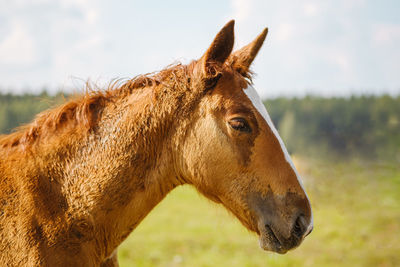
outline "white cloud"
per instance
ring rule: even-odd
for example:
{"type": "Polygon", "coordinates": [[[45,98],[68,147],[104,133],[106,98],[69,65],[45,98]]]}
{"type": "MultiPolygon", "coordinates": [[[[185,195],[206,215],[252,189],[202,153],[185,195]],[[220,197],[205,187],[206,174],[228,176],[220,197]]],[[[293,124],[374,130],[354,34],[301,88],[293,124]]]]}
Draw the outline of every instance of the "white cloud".
{"type": "Polygon", "coordinates": [[[7,33],[5,38],[0,38],[0,70],[3,77],[0,86],[21,88],[27,86],[40,87],[46,84],[56,88],[61,85],[69,87],[69,77],[75,75],[87,78],[90,74],[99,64],[94,64],[93,60],[100,55],[104,40],[101,30],[97,25],[99,16],[98,6],[93,1],[79,0],[68,1],[64,0],[54,1],[31,1],[20,0],[9,3],[8,9],[2,9],[0,13],[5,20],[3,31],[7,33]],[[14,66],[13,72],[9,71],[10,66],[14,66]],[[7,71],[11,72],[4,76],[7,71]]]}
{"type": "Polygon", "coordinates": [[[84,17],[84,23],[88,25],[94,25],[96,22],[98,18],[98,13],[99,13],[97,9],[98,5],[96,1],[90,0],[60,0],[60,6],[64,8],[65,9],[72,8],[76,8],[76,9],[81,11],[84,17]]]}
{"type": "Polygon", "coordinates": [[[234,18],[239,22],[241,22],[247,20],[250,15],[251,15],[253,3],[253,0],[232,0],[233,13],[232,16],[234,18]]]}
{"type": "Polygon", "coordinates": [[[356,8],[360,8],[366,5],[366,0],[344,0],[346,1],[341,1],[341,3],[345,9],[351,10],[356,8]]]}
{"type": "Polygon", "coordinates": [[[400,25],[384,24],[378,24],[380,25],[375,25],[373,31],[373,40],[375,45],[378,46],[398,46],[400,43],[400,25]]]}
{"type": "Polygon", "coordinates": [[[286,23],[282,23],[277,26],[277,29],[275,29],[275,34],[274,36],[275,40],[280,42],[284,42],[288,41],[293,38],[293,35],[295,27],[296,26],[291,23],[290,23],[284,22],[286,23]]]}
{"type": "Polygon", "coordinates": [[[36,62],[37,57],[37,53],[35,47],[35,43],[34,39],[27,30],[22,23],[14,22],[9,32],[5,37],[0,43],[0,56],[2,64],[18,66],[22,67],[31,65],[36,62]]]}
{"type": "Polygon", "coordinates": [[[304,12],[305,15],[308,16],[313,16],[317,14],[318,12],[318,6],[316,4],[312,3],[305,3],[303,8],[304,12]]]}

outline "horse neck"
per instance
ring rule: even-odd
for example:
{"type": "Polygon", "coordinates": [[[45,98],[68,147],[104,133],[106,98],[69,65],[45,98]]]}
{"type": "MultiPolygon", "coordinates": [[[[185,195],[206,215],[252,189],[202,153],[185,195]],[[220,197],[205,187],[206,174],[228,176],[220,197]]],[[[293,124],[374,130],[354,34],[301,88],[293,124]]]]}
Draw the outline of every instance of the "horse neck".
{"type": "MultiPolygon", "coordinates": [[[[152,90],[148,88],[105,105],[100,119],[96,128],[87,135],[77,140],[68,141],[60,148],[55,149],[56,158],[46,157],[51,162],[57,162],[61,155],[71,155],[63,159],[63,164],[58,164],[50,167],[61,185],[61,191],[65,197],[67,212],[72,220],[83,221],[87,224],[92,224],[98,233],[99,238],[106,240],[107,248],[101,248],[107,256],[136,226],[165,195],[181,182],[175,169],[171,155],[173,141],[169,139],[174,126],[176,112],[180,107],[179,103],[173,103],[169,100],[155,102],[152,90]]],[[[171,99],[183,99],[174,97],[171,99]]]]}

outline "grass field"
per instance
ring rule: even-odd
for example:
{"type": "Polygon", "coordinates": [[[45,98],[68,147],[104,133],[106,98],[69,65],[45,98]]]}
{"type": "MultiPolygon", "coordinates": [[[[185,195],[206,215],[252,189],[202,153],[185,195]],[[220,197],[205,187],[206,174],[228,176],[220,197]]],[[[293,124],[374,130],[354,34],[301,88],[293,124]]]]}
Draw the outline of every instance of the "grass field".
{"type": "Polygon", "coordinates": [[[263,251],[259,248],[257,237],[248,231],[234,218],[221,207],[208,201],[188,185],[176,189],[152,211],[149,215],[120,247],[119,252],[120,266],[191,266],[310,266],[400,266],[400,167],[393,164],[382,164],[361,162],[331,163],[297,158],[296,162],[312,202],[314,214],[314,231],[299,248],[284,255],[279,255],[263,251]]]}

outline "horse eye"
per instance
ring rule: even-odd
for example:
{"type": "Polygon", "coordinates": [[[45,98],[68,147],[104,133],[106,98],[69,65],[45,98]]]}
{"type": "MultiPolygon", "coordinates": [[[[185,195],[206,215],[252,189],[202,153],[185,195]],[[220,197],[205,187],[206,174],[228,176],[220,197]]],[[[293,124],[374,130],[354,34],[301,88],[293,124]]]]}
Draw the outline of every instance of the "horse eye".
{"type": "Polygon", "coordinates": [[[250,133],[252,130],[248,122],[243,118],[234,118],[229,121],[230,126],[235,130],[237,130],[243,132],[250,133]]]}

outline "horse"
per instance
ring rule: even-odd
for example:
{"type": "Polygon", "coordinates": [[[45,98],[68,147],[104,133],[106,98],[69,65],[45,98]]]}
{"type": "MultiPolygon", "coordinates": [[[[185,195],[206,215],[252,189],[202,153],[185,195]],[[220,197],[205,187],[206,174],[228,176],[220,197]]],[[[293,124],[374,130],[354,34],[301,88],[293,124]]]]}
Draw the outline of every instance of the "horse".
{"type": "Polygon", "coordinates": [[[117,251],[119,245],[169,192],[179,185],[190,184],[207,198],[224,206],[249,230],[257,234],[262,249],[283,254],[298,246],[313,229],[311,205],[295,167],[257,92],[253,86],[250,68],[267,35],[267,27],[249,44],[233,53],[235,21],[231,20],[219,31],[206,51],[200,58],[185,65],[177,63],[157,72],[137,76],[132,79],[114,82],[104,90],[89,90],[59,106],[38,114],[32,122],[0,138],[0,263],[10,266],[118,266],[117,251]]]}

